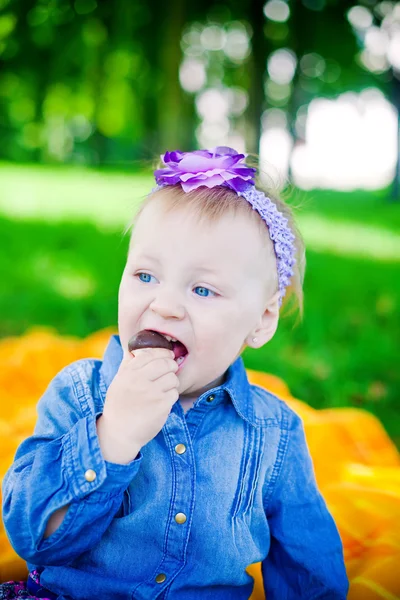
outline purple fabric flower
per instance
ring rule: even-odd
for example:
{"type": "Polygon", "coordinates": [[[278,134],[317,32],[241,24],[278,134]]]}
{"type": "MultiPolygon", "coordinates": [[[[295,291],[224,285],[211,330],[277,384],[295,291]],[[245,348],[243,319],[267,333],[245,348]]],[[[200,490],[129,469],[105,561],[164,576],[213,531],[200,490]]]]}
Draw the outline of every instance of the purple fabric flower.
{"type": "Polygon", "coordinates": [[[166,168],[158,169],[154,173],[157,184],[162,186],[180,183],[185,192],[189,192],[201,186],[210,188],[220,185],[230,188],[237,192],[244,191],[250,185],[256,185],[253,179],[256,169],[248,166],[242,161],[246,156],[231,148],[222,146],[209,150],[201,150],[190,152],[183,152],[177,151],[167,152],[161,156],[166,168]]]}

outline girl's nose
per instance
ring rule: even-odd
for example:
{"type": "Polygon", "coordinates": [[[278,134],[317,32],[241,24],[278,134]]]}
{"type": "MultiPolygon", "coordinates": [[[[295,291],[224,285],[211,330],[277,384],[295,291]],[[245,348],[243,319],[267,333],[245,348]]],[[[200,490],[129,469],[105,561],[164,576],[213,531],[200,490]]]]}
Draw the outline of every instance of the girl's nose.
{"type": "Polygon", "coordinates": [[[172,318],[183,319],[185,312],[183,306],[177,297],[177,295],[172,293],[173,292],[160,291],[150,304],[150,309],[159,315],[164,318],[172,318]]]}

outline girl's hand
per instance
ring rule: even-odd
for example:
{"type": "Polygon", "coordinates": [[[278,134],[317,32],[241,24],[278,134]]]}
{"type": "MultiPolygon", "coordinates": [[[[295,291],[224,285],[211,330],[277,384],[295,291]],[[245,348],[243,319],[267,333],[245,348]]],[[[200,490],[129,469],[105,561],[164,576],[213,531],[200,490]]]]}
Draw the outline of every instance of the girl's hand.
{"type": "Polygon", "coordinates": [[[97,427],[100,444],[105,460],[126,464],[135,458],[141,448],[159,433],[167,419],[173,405],[179,398],[179,380],[176,374],[178,367],[172,351],[162,348],[143,348],[133,352],[127,357],[123,359],[116,375],[109,387],[102,414],[97,421],[97,427]]]}

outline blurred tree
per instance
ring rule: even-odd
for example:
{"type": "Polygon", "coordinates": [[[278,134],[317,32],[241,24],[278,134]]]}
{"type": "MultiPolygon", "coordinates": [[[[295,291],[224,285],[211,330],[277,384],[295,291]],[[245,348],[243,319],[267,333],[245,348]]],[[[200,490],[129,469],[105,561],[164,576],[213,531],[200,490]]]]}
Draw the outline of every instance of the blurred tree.
{"type": "Polygon", "coordinates": [[[347,19],[351,23],[356,40],[361,50],[358,54],[357,59],[360,65],[367,71],[374,74],[376,84],[384,84],[391,102],[397,110],[398,123],[397,140],[397,156],[396,169],[392,189],[392,198],[400,201],[400,2],[395,2],[385,1],[381,2],[368,2],[352,5],[347,14],[347,19]]]}
{"type": "Polygon", "coordinates": [[[249,91],[249,104],[247,114],[249,125],[247,132],[246,146],[250,152],[258,154],[262,130],[261,122],[262,114],[265,108],[265,97],[264,88],[266,65],[266,58],[268,55],[270,47],[269,41],[264,31],[264,22],[263,9],[265,2],[262,0],[252,0],[248,8],[248,12],[246,16],[253,29],[252,48],[251,73],[249,91]]]}
{"type": "MultiPolygon", "coordinates": [[[[295,125],[298,110],[308,104],[315,95],[333,96],[344,91],[359,89],[371,83],[371,73],[358,65],[354,58],[357,52],[357,43],[345,14],[354,4],[345,0],[224,0],[205,0],[201,3],[191,3],[186,0],[172,0],[169,4],[156,0],[150,5],[142,0],[136,2],[93,0],[0,0],[0,158],[18,161],[58,161],[121,166],[139,158],[149,158],[168,148],[193,148],[196,144],[198,100],[207,89],[218,89],[224,94],[233,90],[240,101],[228,118],[242,131],[248,151],[257,152],[262,129],[262,114],[266,108],[277,107],[287,111],[292,135],[298,135],[295,125]],[[192,56],[208,74],[201,86],[189,92],[181,87],[179,73],[185,54],[183,38],[190,25],[200,38],[209,27],[229,41],[229,49],[205,44],[192,56]],[[294,64],[292,79],[284,83],[274,80],[269,71],[270,61],[278,50],[286,50],[294,64]]],[[[389,82],[382,79],[379,84],[386,87],[389,82]]]]}

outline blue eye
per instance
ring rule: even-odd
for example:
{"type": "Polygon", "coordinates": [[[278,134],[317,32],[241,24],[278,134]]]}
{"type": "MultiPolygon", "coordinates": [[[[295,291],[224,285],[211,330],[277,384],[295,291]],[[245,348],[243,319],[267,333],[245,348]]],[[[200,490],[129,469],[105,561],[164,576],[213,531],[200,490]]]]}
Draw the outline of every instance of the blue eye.
{"type": "MultiPolygon", "coordinates": [[[[217,295],[213,291],[201,286],[198,286],[194,289],[198,289],[206,291],[204,292],[209,292],[214,295],[217,295]]],[[[200,296],[204,297],[208,297],[208,293],[207,295],[201,294],[197,294],[200,296]]]]}
{"type": "Polygon", "coordinates": [[[150,281],[148,279],[146,280],[141,279],[140,277],[143,275],[143,276],[151,278],[152,276],[150,274],[142,272],[141,272],[136,275],[139,277],[140,281],[144,282],[146,283],[150,281]]]}

